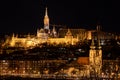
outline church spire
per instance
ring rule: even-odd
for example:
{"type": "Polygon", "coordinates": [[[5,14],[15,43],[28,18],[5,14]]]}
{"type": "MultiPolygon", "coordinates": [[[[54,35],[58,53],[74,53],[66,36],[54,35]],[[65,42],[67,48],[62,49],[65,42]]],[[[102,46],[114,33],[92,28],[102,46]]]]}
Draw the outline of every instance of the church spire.
{"type": "Polygon", "coordinates": [[[48,16],[48,13],[47,8],[46,6],[45,15],[46,16],[48,16]]]}
{"type": "Polygon", "coordinates": [[[44,23],[44,29],[50,30],[49,29],[49,20],[47,6],[45,10],[44,23]]]}

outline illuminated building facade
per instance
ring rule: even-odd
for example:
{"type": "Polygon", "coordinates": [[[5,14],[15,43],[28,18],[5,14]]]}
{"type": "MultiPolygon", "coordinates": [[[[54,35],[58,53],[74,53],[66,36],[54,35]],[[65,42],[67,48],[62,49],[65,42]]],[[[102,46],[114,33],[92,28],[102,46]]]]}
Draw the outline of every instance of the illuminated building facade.
{"type": "MultiPolygon", "coordinates": [[[[70,29],[70,30],[73,35],[73,37],[79,37],[77,38],[81,41],[86,40],[88,40],[88,35],[89,37],[88,32],[86,29],[70,29]]],[[[60,29],[58,33],[59,37],[64,37],[65,33],[66,34],[68,30],[66,29],[60,29]]]]}
{"type": "Polygon", "coordinates": [[[37,37],[34,37],[32,38],[29,36],[25,38],[19,38],[15,36],[14,37],[14,33],[11,40],[9,41],[11,42],[8,42],[10,46],[18,46],[16,45],[23,47],[30,47],[35,46],[39,44],[46,43],[51,44],[55,43],[56,44],[61,44],[59,43],[63,44],[62,43],[68,44],[72,44],[73,45],[77,43],[78,42],[78,38],[73,38],[73,37],[69,29],[68,30],[68,31],[65,36],[64,38],[50,38],[48,34],[43,31],[45,30],[41,29],[40,30],[37,35],[37,37]]]}
{"type": "Polygon", "coordinates": [[[99,40],[98,41],[98,45],[99,46],[95,47],[94,42],[94,40],[92,40],[92,43],[90,47],[91,48],[89,54],[89,61],[90,71],[91,75],[97,74],[95,75],[100,76],[101,75],[102,65],[102,52],[99,40]]]}
{"type": "Polygon", "coordinates": [[[99,40],[98,41],[98,45],[96,46],[95,47],[94,40],[92,40],[89,52],[89,57],[80,57],[77,59],[77,63],[80,65],[82,65],[82,69],[80,70],[81,74],[85,74],[80,76],[87,76],[88,77],[92,76],[96,77],[94,76],[100,77],[102,72],[102,51],[99,40]]]}

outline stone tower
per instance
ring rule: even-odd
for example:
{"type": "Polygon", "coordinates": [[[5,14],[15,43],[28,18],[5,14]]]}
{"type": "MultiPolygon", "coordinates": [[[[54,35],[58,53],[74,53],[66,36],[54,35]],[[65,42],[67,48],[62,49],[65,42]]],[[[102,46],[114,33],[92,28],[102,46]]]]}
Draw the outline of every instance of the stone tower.
{"type": "Polygon", "coordinates": [[[90,48],[89,55],[89,60],[90,70],[90,74],[96,76],[98,76],[99,77],[101,73],[102,63],[102,52],[100,44],[100,40],[98,39],[97,43],[97,47],[96,45],[95,47],[94,40],[93,38],[92,41],[90,48]]]}
{"type": "Polygon", "coordinates": [[[47,9],[47,7],[45,11],[44,22],[44,29],[49,31],[49,19],[47,9]]]}

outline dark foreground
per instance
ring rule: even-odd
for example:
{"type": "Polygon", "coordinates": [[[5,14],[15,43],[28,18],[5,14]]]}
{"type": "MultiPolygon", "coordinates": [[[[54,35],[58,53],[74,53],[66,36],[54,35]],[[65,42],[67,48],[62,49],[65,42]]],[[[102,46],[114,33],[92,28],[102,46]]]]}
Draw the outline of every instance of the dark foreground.
{"type": "Polygon", "coordinates": [[[9,76],[0,76],[0,80],[120,80],[120,79],[117,79],[113,78],[115,79],[111,78],[78,78],[80,79],[74,78],[43,78],[45,79],[41,78],[30,78],[24,77],[26,78],[21,77],[17,77],[9,76]]]}

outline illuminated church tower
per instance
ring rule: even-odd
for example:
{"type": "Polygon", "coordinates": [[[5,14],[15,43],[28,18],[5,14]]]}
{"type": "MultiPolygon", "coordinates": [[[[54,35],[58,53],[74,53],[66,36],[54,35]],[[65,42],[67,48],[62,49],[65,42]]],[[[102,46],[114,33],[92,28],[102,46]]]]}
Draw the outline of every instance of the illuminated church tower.
{"type": "Polygon", "coordinates": [[[97,46],[95,46],[94,41],[92,38],[92,43],[90,47],[89,58],[90,72],[90,74],[94,75],[99,76],[101,75],[102,63],[102,52],[100,44],[100,40],[98,38],[98,42],[97,46]]]}
{"type": "Polygon", "coordinates": [[[45,11],[44,22],[44,29],[49,31],[49,19],[47,9],[47,7],[45,11]]]}

